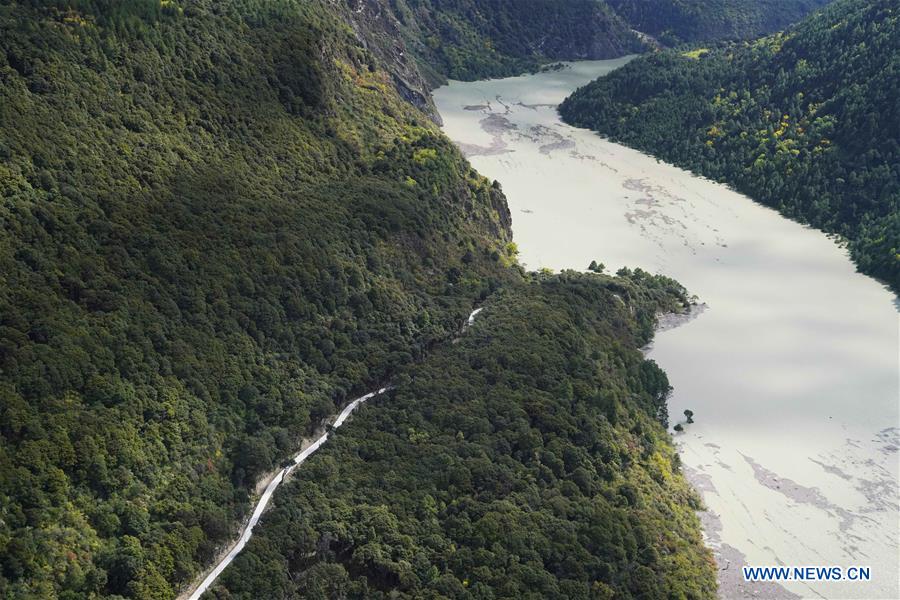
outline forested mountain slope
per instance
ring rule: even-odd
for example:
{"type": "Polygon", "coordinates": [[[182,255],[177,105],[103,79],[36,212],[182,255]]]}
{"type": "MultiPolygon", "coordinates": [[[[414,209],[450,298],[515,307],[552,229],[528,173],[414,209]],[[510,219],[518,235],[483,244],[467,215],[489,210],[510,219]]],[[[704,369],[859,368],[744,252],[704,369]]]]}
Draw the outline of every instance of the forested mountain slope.
{"type": "Polygon", "coordinates": [[[508,252],[509,216],[502,194],[479,177],[427,119],[395,95],[388,76],[326,4],[318,1],[50,2],[41,1],[0,4],[0,517],[0,598],[83,598],[112,595],[169,599],[234,530],[256,477],[288,456],[303,435],[351,394],[363,390],[456,332],[474,303],[503,281],[520,277],[508,252]]]}
{"type": "Polygon", "coordinates": [[[569,123],[594,129],[610,137],[717,180],[722,181],[793,218],[848,238],[852,257],[862,271],[886,280],[895,290],[900,290],[900,4],[897,0],[839,0],[786,32],[753,42],[724,44],[706,52],[684,53],[665,52],[635,60],[622,69],[577,91],[561,105],[561,114],[569,123]]]}
{"type": "Polygon", "coordinates": [[[369,402],[282,489],[259,531],[211,590],[210,597],[239,599],[270,598],[520,598],[524,599],[715,598],[715,565],[698,537],[697,499],[680,474],[678,457],[663,427],[669,386],[665,374],[637,350],[651,337],[657,311],[682,310],[686,293],[671,280],[637,271],[620,277],[566,273],[503,288],[490,297],[474,323],[458,343],[442,347],[397,379],[395,389],[369,402]]]}
{"type": "Polygon", "coordinates": [[[648,49],[634,30],[658,36],[664,44],[675,44],[682,41],[728,37],[746,37],[774,31],[799,19],[828,0],[350,0],[348,16],[351,21],[362,19],[377,24],[382,42],[367,36],[375,48],[391,48],[393,57],[400,57],[406,48],[415,57],[431,85],[438,85],[448,78],[466,80],[515,75],[537,68],[548,61],[611,58],[648,49]]]}
{"type": "MultiPolygon", "coordinates": [[[[427,109],[420,78],[401,41],[382,36],[394,26],[331,0],[134,0],[34,0],[0,3],[0,482],[0,597],[171,599],[235,532],[257,477],[295,452],[300,439],[350,396],[376,384],[397,380],[396,407],[385,424],[433,411],[449,417],[432,425],[435,437],[457,440],[453,486],[433,495],[449,507],[487,500],[475,489],[489,473],[467,463],[482,446],[504,458],[503,488],[491,491],[494,513],[512,506],[517,520],[505,555],[525,556],[522,538],[531,535],[526,509],[543,512],[555,529],[572,520],[564,547],[591,559],[582,567],[561,554],[555,531],[529,543],[527,568],[509,563],[516,588],[665,594],[680,590],[708,596],[714,580],[688,494],[662,427],[656,423],[667,388],[664,375],[634,350],[649,336],[655,310],[680,306],[684,294],[673,281],[646,278],[525,284],[510,240],[510,216],[501,190],[474,173],[451,143],[405,98],[427,109]],[[512,311],[494,341],[479,337],[442,351],[476,302],[511,287],[495,301],[512,311]],[[514,411],[517,440],[488,440],[485,420],[465,415],[490,401],[490,386],[503,380],[503,411],[514,411]],[[469,404],[433,394],[428,379],[467,389],[469,404]],[[417,387],[396,374],[438,352],[417,387]],[[465,350],[479,338],[483,365],[467,364],[465,350]],[[590,512],[581,513],[576,497],[591,498],[590,512]],[[530,364],[549,366],[540,378],[530,364]]],[[[447,536],[467,535],[445,512],[444,531],[412,531],[403,548],[431,548],[417,584],[403,558],[385,568],[381,545],[361,549],[357,563],[324,560],[305,576],[321,585],[344,585],[339,567],[370,580],[372,589],[436,590],[433,567],[454,591],[499,567],[470,537],[449,542],[472,548],[464,563],[439,564],[447,536]]],[[[365,489],[373,473],[395,473],[381,493],[400,499],[412,483],[426,490],[444,484],[415,466],[402,442],[418,439],[408,429],[386,429],[398,445],[373,448],[371,471],[346,444],[329,451],[330,461],[348,460],[346,490],[365,489]]],[[[361,503],[353,506],[377,532],[385,509],[361,503]]],[[[266,535],[295,537],[272,514],[259,525],[266,535]]],[[[344,511],[355,498],[335,495],[337,509],[344,511]]],[[[291,507],[288,488],[275,504],[291,507]]],[[[496,574],[482,585],[503,587],[496,574]]]]}
{"type": "Polygon", "coordinates": [[[605,0],[615,11],[635,29],[655,37],[664,44],[673,45],[684,42],[722,38],[748,38],[776,31],[798,21],[812,11],[831,0],[605,0]]]}
{"type": "Polygon", "coordinates": [[[537,67],[547,60],[564,60],[612,58],[639,51],[644,47],[626,23],[600,0],[399,0],[392,3],[397,17],[405,32],[407,43],[433,81],[439,81],[445,77],[464,80],[515,75],[537,67]]]}

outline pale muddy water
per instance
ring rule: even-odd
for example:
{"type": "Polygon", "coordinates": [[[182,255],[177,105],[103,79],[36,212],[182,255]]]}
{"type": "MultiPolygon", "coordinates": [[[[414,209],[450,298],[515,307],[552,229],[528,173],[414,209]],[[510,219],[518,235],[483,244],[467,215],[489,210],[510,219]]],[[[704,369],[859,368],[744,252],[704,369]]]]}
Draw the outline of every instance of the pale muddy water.
{"type": "Polygon", "coordinates": [[[704,312],[683,325],[659,333],[649,354],[665,369],[675,390],[669,406],[673,427],[686,407],[694,411],[696,422],[676,437],[686,470],[710,510],[703,517],[708,541],[719,561],[721,594],[726,597],[898,598],[898,451],[900,444],[898,397],[898,306],[896,297],[880,283],[857,273],[846,252],[820,232],[794,223],[721,185],[697,177],[641,153],[561,123],[554,108],[569,92],[628,60],[575,63],[564,71],[473,83],[453,82],[434,93],[447,132],[482,174],[500,181],[509,201],[520,259],[528,268],[583,269],[594,259],[613,271],[625,265],[674,276],[706,305],[704,312]],[[870,565],[872,580],[867,583],[794,582],[780,586],[743,583],[742,565],[870,565]]]}

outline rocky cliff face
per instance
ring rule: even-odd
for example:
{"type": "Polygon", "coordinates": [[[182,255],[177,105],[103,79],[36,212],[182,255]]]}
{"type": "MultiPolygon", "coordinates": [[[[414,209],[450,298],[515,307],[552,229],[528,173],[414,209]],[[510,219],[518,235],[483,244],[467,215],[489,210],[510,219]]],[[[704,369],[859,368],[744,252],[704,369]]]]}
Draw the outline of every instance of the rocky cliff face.
{"type": "Polygon", "coordinates": [[[331,0],[341,11],[347,23],[351,26],[362,45],[376,56],[381,66],[390,73],[394,86],[401,97],[427,114],[438,123],[440,118],[434,105],[430,93],[431,86],[422,75],[416,61],[407,48],[406,36],[401,30],[401,25],[388,0],[331,0]]]}

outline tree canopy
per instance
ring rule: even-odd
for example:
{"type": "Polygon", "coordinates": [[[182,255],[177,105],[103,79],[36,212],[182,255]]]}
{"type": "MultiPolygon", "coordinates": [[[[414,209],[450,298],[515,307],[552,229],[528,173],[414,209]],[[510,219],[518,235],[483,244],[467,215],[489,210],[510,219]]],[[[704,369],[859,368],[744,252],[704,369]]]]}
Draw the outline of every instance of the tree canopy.
{"type": "Polygon", "coordinates": [[[779,30],[795,22],[831,0],[605,0],[609,5],[635,29],[655,37],[661,42],[670,46],[685,42],[706,41],[722,38],[749,38],[779,30]]]}
{"type": "Polygon", "coordinates": [[[573,93],[559,109],[566,122],[589,128],[733,187],[789,216],[845,237],[858,268],[900,290],[900,57],[900,30],[896,0],[839,0],[787,31],[751,42],[728,43],[688,52],[668,51],[637,59],[623,68],[573,93]]]}
{"type": "Polygon", "coordinates": [[[404,370],[389,393],[369,402],[281,489],[248,545],[209,592],[209,598],[521,598],[525,599],[634,598],[715,598],[715,565],[699,538],[698,499],[680,473],[678,457],[663,426],[669,383],[664,373],[637,350],[651,337],[657,311],[684,310],[687,295],[675,282],[636,270],[623,278],[591,274],[533,275],[528,283],[505,287],[488,298],[477,318],[458,343],[442,346],[413,368],[404,370]]]}
{"type": "Polygon", "coordinates": [[[7,598],[101,597],[168,598],[233,534],[257,477],[286,458],[302,437],[351,395],[387,379],[398,367],[420,358],[428,347],[453,335],[475,302],[504,281],[520,277],[507,251],[509,216],[502,194],[474,172],[432,123],[397,96],[388,76],[325,3],[196,1],[178,3],[46,2],[0,4],[0,360],[0,596],[7,598]]]}

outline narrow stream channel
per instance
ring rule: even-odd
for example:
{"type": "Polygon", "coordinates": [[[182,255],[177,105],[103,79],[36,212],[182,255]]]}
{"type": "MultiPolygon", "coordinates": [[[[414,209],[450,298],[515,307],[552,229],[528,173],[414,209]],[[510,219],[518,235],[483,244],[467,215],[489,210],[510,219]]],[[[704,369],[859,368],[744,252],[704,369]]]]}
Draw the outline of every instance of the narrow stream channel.
{"type": "Polygon", "coordinates": [[[564,70],[501,80],[449,84],[434,93],[446,131],[481,173],[500,182],[509,200],[521,260],[528,268],[585,269],[592,260],[603,261],[612,272],[625,265],[674,276],[707,305],[704,313],[682,326],[659,333],[649,354],[665,369],[676,391],[669,404],[673,427],[684,409],[692,409],[695,421],[676,437],[686,471],[710,510],[702,515],[707,538],[719,561],[721,594],[726,598],[765,597],[898,598],[898,453],[900,437],[897,298],[885,286],[856,272],[845,251],[822,233],[788,220],[721,185],[697,177],[641,153],[561,123],[554,107],[575,88],[625,63],[626,59],[574,63],[564,70]],[[784,587],[743,584],[740,568],[744,565],[870,565],[870,583],[791,583],[784,587]]]}

